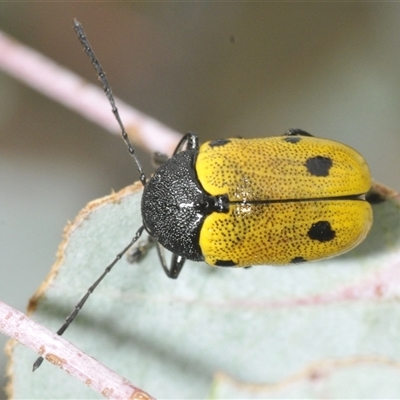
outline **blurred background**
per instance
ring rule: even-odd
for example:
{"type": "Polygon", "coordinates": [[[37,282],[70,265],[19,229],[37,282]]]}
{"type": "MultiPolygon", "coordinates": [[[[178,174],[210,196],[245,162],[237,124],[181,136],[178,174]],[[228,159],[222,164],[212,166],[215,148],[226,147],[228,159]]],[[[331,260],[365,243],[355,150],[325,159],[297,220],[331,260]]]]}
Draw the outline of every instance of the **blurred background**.
{"type": "MultiPolygon", "coordinates": [[[[301,128],[315,135],[336,140],[354,147],[367,159],[375,179],[395,189],[400,190],[400,3],[290,3],[210,2],[176,3],[135,2],[136,3],[0,3],[0,29],[91,81],[96,83],[96,77],[72,29],[72,17],[79,19],[106,71],[115,94],[133,106],[180,132],[196,131],[202,140],[233,136],[253,137],[279,135],[289,128],[301,128]]],[[[64,226],[90,201],[130,184],[138,178],[134,165],[121,140],[11,78],[0,71],[0,299],[21,311],[25,311],[28,300],[50,270],[64,226]]],[[[150,155],[140,151],[147,173],[151,172],[150,155]]],[[[6,357],[0,354],[0,370],[5,371],[6,357]]],[[[1,336],[0,347],[7,339],[1,336]]]]}

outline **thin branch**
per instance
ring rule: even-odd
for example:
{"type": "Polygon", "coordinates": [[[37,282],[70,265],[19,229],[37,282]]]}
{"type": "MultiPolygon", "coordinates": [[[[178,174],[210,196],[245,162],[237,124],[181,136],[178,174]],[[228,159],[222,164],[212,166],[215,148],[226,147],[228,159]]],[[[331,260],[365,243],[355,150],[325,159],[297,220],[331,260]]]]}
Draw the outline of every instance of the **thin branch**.
{"type": "Polygon", "coordinates": [[[60,368],[106,398],[115,399],[137,399],[150,400],[154,398],[108,368],[83,352],[63,338],[57,335],[53,332],[36,323],[25,315],[0,301],[0,331],[6,335],[11,337],[25,346],[40,354],[47,360],[60,368]]]}
{"type": "MultiPolygon", "coordinates": [[[[13,77],[69,108],[86,118],[101,126],[112,133],[120,135],[120,129],[111,111],[107,98],[100,88],[87,82],[82,78],[32,49],[20,43],[0,30],[0,68],[13,77]]],[[[152,118],[131,107],[120,99],[115,98],[118,108],[127,131],[132,141],[136,144],[151,152],[161,152],[165,154],[172,154],[173,150],[180,139],[181,135],[152,118]]],[[[74,41],[77,46],[77,52],[81,51],[79,44],[74,41]]]]}

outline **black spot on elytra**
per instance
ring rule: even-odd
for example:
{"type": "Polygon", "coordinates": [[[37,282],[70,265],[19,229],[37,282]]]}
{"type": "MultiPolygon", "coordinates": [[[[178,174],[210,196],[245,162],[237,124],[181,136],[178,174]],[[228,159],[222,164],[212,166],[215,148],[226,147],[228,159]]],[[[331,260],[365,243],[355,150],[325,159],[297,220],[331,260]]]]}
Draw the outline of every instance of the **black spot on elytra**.
{"type": "Polygon", "coordinates": [[[285,134],[285,135],[290,136],[302,136],[313,137],[313,135],[301,129],[297,128],[291,128],[293,129],[289,129],[285,134]]]}
{"type": "Polygon", "coordinates": [[[310,174],[314,176],[322,176],[324,177],[329,175],[329,171],[333,164],[332,160],[330,158],[321,156],[318,156],[307,159],[305,165],[310,174]]]}
{"type": "Polygon", "coordinates": [[[286,142],[295,144],[301,141],[302,139],[301,137],[295,136],[287,136],[282,139],[286,142]]]}
{"type": "Polygon", "coordinates": [[[303,257],[299,256],[300,257],[296,257],[291,260],[290,263],[295,264],[306,262],[307,260],[306,261],[303,257]]]}
{"type": "Polygon", "coordinates": [[[231,267],[236,266],[236,263],[231,260],[217,260],[215,264],[216,266],[225,267],[231,267]]]}
{"type": "Polygon", "coordinates": [[[328,221],[319,221],[319,222],[312,224],[311,228],[309,229],[308,234],[309,238],[313,240],[317,240],[321,242],[325,242],[333,240],[335,237],[335,232],[328,221]]]}
{"type": "Polygon", "coordinates": [[[231,142],[230,141],[229,139],[216,139],[218,140],[214,140],[210,142],[209,141],[209,146],[212,147],[223,146],[231,142]]]}

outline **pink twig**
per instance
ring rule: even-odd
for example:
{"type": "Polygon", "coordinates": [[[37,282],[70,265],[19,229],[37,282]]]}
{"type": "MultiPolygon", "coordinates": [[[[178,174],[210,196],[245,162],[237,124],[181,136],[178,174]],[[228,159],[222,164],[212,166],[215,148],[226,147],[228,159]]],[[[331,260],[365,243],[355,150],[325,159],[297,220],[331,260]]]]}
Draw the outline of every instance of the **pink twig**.
{"type": "MultiPolygon", "coordinates": [[[[77,75],[57,64],[43,55],[24,45],[0,31],[0,68],[10,75],[85,117],[115,134],[120,134],[120,129],[112,113],[107,98],[100,88],[89,83],[77,75]]],[[[132,141],[151,152],[159,151],[165,154],[171,154],[180,138],[180,134],[174,131],[152,118],[131,107],[116,97],[116,103],[127,131],[132,141]]],[[[80,45],[76,42],[77,51],[80,51],[80,45]]],[[[89,59],[88,64],[91,69],[89,59]]]]}
{"type": "Polygon", "coordinates": [[[40,354],[47,360],[81,381],[93,390],[110,399],[138,399],[149,400],[154,398],[135,386],[127,380],[83,352],[63,338],[59,336],[35,322],[22,313],[14,309],[0,301],[0,331],[16,340],[27,347],[40,354]]]}

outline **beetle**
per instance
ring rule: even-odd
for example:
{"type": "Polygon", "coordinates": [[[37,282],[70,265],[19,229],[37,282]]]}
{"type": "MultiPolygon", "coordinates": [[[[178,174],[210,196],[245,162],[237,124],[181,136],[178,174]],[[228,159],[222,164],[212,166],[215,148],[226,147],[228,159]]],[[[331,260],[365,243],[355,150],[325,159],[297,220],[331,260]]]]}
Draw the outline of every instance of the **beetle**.
{"type": "MultiPolygon", "coordinates": [[[[372,224],[372,208],[364,198],[371,185],[370,173],[366,162],[360,154],[346,145],[326,139],[317,138],[300,129],[291,129],[282,136],[253,139],[232,138],[208,141],[200,146],[198,136],[188,132],[178,144],[171,158],[161,163],[151,178],[147,179],[120,118],[107,78],[91,47],[79,22],[74,19],[74,28],[101,81],[129,151],[136,163],[143,189],[141,211],[143,224],[130,242],[89,289],[56,334],[62,335],[76,316],[90,295],[105,276],[146,230],[157,248],[161,264],[168,277],[177,279],[186,260],[203,261],[213,266],[226,267],[245,267],[262,264],[294,264],[336,256],[350,250],[365,238],[372,224]],[[164,248],[172,252],[171,265],[167,266],[163,252],[164,248]]],[[[39,357],[34,365],[34,370],[39,367],[44,358],[39,357]]]]}
{"type": "Polygon", "coordinates": [[[204,261],[212,266],[241,267],[262,264],[287,264],[318,260],[334,256],[350,250],[364,239],[372,225],[372,208],[364,198],[371,185],[370,173],[367,164],[360,154],[346,145],[329,140],[312,137],[309,133],[298,129],[291,129],[284,136],[255,139],[222,139],[210,141],[199,146],[197,134],[189,133],[182,139],[173,156],[160,167],[144,187],[141,207],[144,227],[157,244],[169,250],[174,254],[171,266],[166,275],[176,279],[183,266],[184,260],[204,261]]]}

